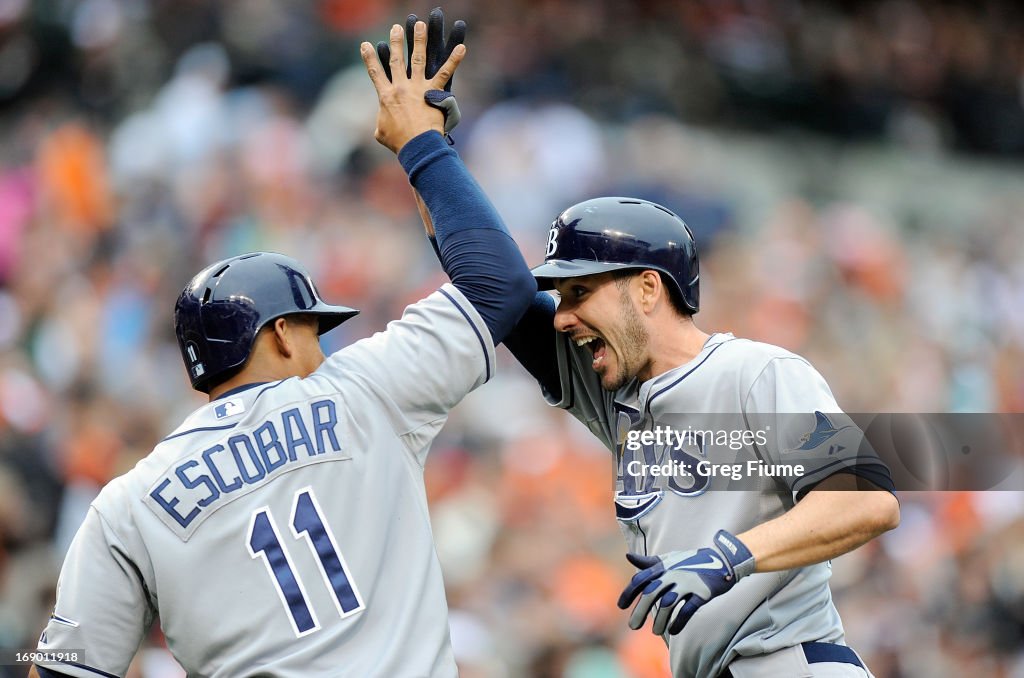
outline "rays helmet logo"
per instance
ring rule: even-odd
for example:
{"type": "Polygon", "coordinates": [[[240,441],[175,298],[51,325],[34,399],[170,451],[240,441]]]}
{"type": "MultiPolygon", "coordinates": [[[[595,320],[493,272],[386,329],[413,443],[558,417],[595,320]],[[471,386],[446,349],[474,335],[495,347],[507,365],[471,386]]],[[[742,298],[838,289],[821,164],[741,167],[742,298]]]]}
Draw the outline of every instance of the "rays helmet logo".
{"type": "Polygon", "coordinates": [[[559,230],[557,224],[557,223],[550,228],[545,254],[545,258],[549,258],[556,252],[558,244],[557,238],[559,230]]]}

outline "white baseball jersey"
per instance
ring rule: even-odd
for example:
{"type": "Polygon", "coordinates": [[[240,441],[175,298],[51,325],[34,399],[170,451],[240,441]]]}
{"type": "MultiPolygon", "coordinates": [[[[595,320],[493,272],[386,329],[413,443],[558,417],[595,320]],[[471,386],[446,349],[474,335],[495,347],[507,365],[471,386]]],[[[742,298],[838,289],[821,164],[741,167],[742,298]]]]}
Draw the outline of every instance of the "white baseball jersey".
{"type": "Polygon", "coordinates": [[[75,677],[122,676],[157,613],[171,652],[191,676],[238,678],[242,676],[456,676],[442,576],[433,546],[423,482],[423,465],[430,445],[456,402],[489,378],[494,365],[493,341],[483,320],[458,289],[448,284],[410,308],[384,331],[334,353],[311,376],[255,385],[226,395],[198,409],[130,472],[112,481],[96,499],[70,549],[61,574],[55,611],[40,640],[40,649],[84,649],[84,662],[52,666],[75,677]]]}
{"type": "MultiPolygon", "coordinates": [[[[878,458],[861,450],[862,433],[842,414],[826,382],[806,360],[781,348],[715,333],[693,360],[643,383],[631,382],[615,393],[601,389],[589,349],[575,346],[564,334],[557,337],[562,399],[551,403],[570,410],[613,452],[616,468],[615,507],[620,526],[631,552],[653,555],[708,546],[719,528],[737,534],[784,513],[814,484],[842,468],[873,479],[887,474],[878,458]]],[[[675,676],[717,676],[734,657],[760,655],[808,641],[843,642],[844,632],[828,586],[830,566],[824,563],[792,570],[748,575],[726,594],[705,604],[678,635],[666,635],[675,676]]]]}

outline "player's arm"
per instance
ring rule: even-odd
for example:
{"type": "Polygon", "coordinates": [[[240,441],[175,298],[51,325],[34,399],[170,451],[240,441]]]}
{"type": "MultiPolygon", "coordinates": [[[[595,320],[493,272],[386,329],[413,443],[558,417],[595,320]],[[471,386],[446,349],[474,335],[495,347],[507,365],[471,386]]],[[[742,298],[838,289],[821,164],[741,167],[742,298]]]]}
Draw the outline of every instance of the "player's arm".
{"type": "Polygon", "coordinates": [[[821,482],[785,514],[737,535],[750,551],[756,564],[755,572],[776,571],[801,567],[826,561],[851,551],[898,525],[900,518],[899,502],[892,493],[848,472],[837,472],[821,482]]]}
{"type": "Polygon", "coordinates": [[[889,471],[853,420],[843,413],[823,377],[802,358],[790,355],[773,359],[761,371],[750,387],[744,407],[753,428],[773,432],[769,444],[757,447],[767,463],[800,465],[805,472],[786,478],[796,505],[781,516],[756,526],[738,535],[754,556],[757,571],[774,571],[800,567],[825,561],[849,552],[899,524],[899,506],[889,471]]]}
{"type": "MultiPolygon", "coordinates": [[[[556,305],[551,295],[545,292],[537,292],[529,307],[502,341],[512,354],[539,383],[547,398],[552,402],[562,401],[562,384],[559,372],[556,341],[557,335],[553,323],[556,305]]],[[[417,207],[425,228],[425,232],[439,260],[442,257],[429,211],[418,191],[414,190],[417,207]]]]}
{"type": "Polygon", "coordinates": [[[525,310],[537,286],[499,217],[456,154],[442,138],[443,113],[424,102],[424,92],[439,89],[461,59],[465,48],[458,46],[433,79],[423,77],[424,25],[417,21],[410,77],[405,75],[401,26],[391,32],[390,69],[395,81],[389,82],[371,45],[363,42],[361,54],[380,101],[376,139],[396,153],[432,216],[443,261],[452,282],[406,309],[401,318],[388,324],[387,329],[336,352],[311,376],[341,384],[359,383],[376,396],[384,414],[411,451],[423,455],[451,408],[472,390],[491,378],[495,362],[494,347],[525,310]]]}
{"type": "MultiPolygon", "coordinates": [[[[547,398],[552,402],[562,401],[562,385],[558,365],[556,334],[553,323],[556,305],[551,295],[545,292],[537,292],[529,307],[502,341],[512,354],[539,383],[547,398]]],[[[414,190],[418,211],[423,222],[426,234],[436,254],[440,260],[440,252],[429,211],[418,192],[414,190]]]]}
{"type": "MultiPolygon", "coordinates": [[[[549,294],[535,292],[535,284],[515,243],[492,205],[451,148],[440,146],[437,135],[422,135],[409,141],[399,150],[399,159],[409,174],[419,212],[427,234],[444,270],[461,290],[473,299],[473,303],[487,321],[495,344],[503,340],[512,353],[539,382],[549,401],[570,408],[575,400],[570,383],[567,393],[559,367],[558,340],[553,324],[555,302],[549,294]],[[534,296],[523,300],[523,306],[501,303],[495,306],[475,293],[474,287],[491,295],[502,289],[518,298],[519,289],[528,289],[534,296]]],[[[393,30],[389,47],[378,46],[377,54],[390,61],[384,76],[402,73],[400,30],[393,30]]],[[[426,47],[427,75],[431,74],[430,63],[439,61],[430,42],[426,47]]],[[[434,79],[434,86],[451,84],[451,74],[438,72],[434,79]]],[[[430,40],[443,33],[432,11],[430,40]]],[[[444,49],[454,57],[461,57],[462,52],[449,42],[444,49]]],[[[586,412],[578,416],[586,420],[595,419],[594,408],[586,408],[586,412]]],[[[364,59],[370,68],[369,52],[364,44],[364,59]]],[[[418,43],[415,39],[410,55],[416,50],[418,43]]],[[[376,87],[381,94],[383,81],[376,87]]],[[[396,82],[406,84],[400,76],[396,82]]]]}
{"type": "Polygon", "coordinates": [[[362,55],[381,102],[376,139],[396,153],[427,210],[434,230],[443,269],[484,320],[495,344],[505,337],[525,310],[536,291],[536,285],[523,258],[495,209],[453,149],[444,140],[444,115],[424,102],[425,91],[441,89],[454,73],[465,52],[464,44],[455,47],[450,58],[431,80],[425,79],[426,25],[418,21],[415,25],[414,48],[409,79],[401,77],[405,67],[402,45],[404,31],[396,24],[391,33],[390,68],[395,80],[389,82],[370,43],[362,43],[362,55]]]}
{"type": "Polygon", "coordinates": [[[628,624],[638,630],[650,614],[654,619],[653,630],[656,634],[680,632],[700,607],[713,598],[726,593],[743,577],[753,573],[798,568],[823,562],[849,552],[899,524],[899,506],[894,494],[881,488],[863,489],[870,482],[846,472],[839,472],[828,477],[785,514],[736,535],[720,529],[708,547],[653,556],[628,554],[629,561],[640,569],[620,596],[618,607],[626,609],[637,600],[628,624]]]}
{"type": "MultiPolygon", "coordinates": [[[[528,308],[504,339],[505,345],[534,378],[538,380],[547,398],[556,403],[562,400],[562,388],[556,351],[556,333],[553,326],[555,303],[549,294],[538,292],[528,308]]],[[[465,21],[456,21],[448,40],[444,39],[444,16],[439,8],[430,12],[425,75],[433,78],[440,66],[464,40],[466,32],[465,21]]],[[[430,210],[415,185],[412,190],[418,211],[427,237],[444,270],[451,275],[446,267],[430,210]]],[[[388,78],[392,79],[392,72],[388,66],[391,56],[391,46],[383,42],[377,44],[377,52],[388,78]]],[[[450,131],[458,121],[458,117],[453,118],[450,111],[445,111],[445,132],[450,131]]],[[[415,27],[416,15],[410,15],[406,23],[406,37],[415,27]]],[[[409,40],[408,53],[411,59],[415,44],[409,40]]],[[[444,85],[446,93],[451,91],[452,77],[444,85]]]]}
{"type": "Polygon", "coordinates": [[[133,561],[127,546],[95,508],[90,508],[67,553],[60,575],[55,609],[40,639],[38,649],[56,651],[66,648],[81,648],[85,654],[80,661],[73,663],[56,663],[43,667],[35,667],[36,675],[47,678],[53,675],[79,677],[102,675],[124,675],[155,616],[139,566],[133,561]]]}

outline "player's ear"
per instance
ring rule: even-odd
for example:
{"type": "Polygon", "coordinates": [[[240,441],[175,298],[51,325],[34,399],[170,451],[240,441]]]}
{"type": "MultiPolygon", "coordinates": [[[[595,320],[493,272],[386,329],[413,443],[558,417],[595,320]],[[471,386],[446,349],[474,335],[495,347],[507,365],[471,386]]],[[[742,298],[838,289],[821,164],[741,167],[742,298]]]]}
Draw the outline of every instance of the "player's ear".
{"type": "Polygon", "coordinates": [[[667,293],[660,276],[657,271],[651,269],[643,270],[637,278],[640,284],[640,303],[641,309],[645,312],[649,312],[654,309],[659,300],[667,293]]]}
{"type": "Polygon", "coordinates": [[[287,317],[276,318],[271,327],[271,332],[273,336],[273,345],[279,354],[286,359],[292,357],[295,350],[294,343],[296,340],[294,329],[289,323],[287,317]]]}

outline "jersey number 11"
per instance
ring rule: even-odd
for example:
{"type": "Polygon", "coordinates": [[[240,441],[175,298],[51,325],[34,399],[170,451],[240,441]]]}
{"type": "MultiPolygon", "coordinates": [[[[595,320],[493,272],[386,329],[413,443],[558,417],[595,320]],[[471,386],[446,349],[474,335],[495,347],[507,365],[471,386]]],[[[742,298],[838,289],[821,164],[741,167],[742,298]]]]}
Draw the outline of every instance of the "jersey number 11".
{"type": "MultiPolygon", "coordinates": [[[[350,578],[348,568],[331,531],[324,521],[322,512],[310,486],[296,492],[290,520],[291,532],[295,539],[305,539],[317,561],[325,584],[332,593],[338,613],[343,618],[356,613],[365,608],[362,598],[350,578]]],[[[306,589],[296,572],[290,555],[283,545],[280,533],[268,508],[263,506],[251,515],[247,546],[252,558],[261,557],[271,575],[279,596],[288,613],[293,629],[299,638],[320,629],[320,624],[306,594],[306,589]]]]}

